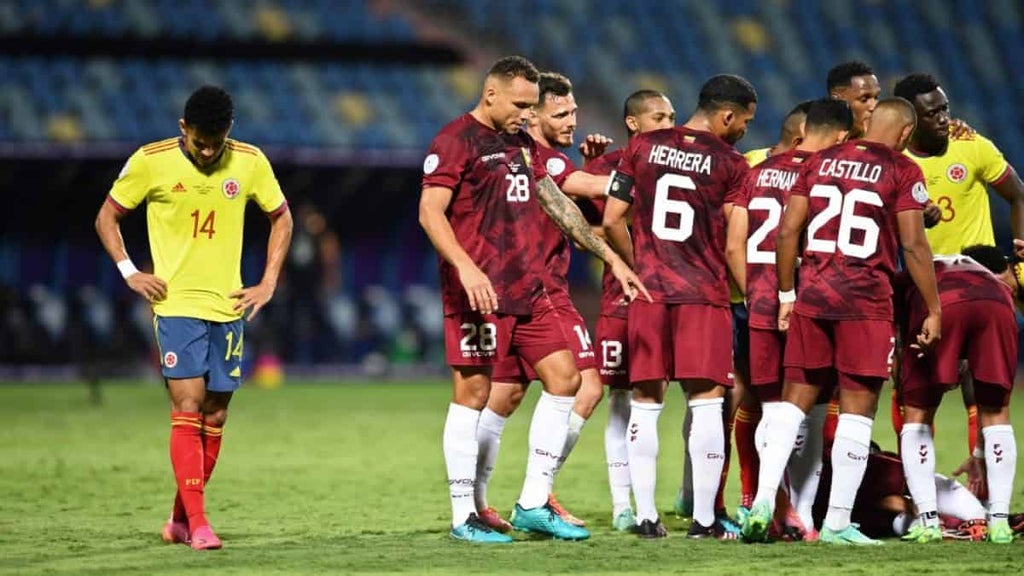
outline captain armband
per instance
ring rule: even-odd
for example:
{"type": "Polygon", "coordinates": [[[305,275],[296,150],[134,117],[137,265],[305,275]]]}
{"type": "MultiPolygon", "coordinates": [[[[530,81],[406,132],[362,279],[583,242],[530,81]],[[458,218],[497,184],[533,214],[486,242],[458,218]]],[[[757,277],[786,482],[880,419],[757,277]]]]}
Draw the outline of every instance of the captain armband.
{"type": "Polygon", "coordinates": [[[613,171],[610,176],[607,187],[605,191],[606,195],[613,197],[628,203],[632,204],[633,200],[631,193],[634,182],[632,177],[621,173],[617,171],[613,171]]]}

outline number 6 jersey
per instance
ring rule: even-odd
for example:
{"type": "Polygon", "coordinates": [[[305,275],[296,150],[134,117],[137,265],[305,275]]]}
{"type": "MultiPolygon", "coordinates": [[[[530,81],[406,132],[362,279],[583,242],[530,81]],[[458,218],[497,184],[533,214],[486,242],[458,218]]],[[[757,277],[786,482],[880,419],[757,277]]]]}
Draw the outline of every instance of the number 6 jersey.
{"type": "Polygon", "coordinates": [[[633,204],[633,222],[635,269],[655,302],[675,304],[704,304],[728,308],[730,295],[724,254],[727,223],[723,211],[724,204],[734,202],[740,193],[743,179],[748,169],[747,161],[731,146],[710,132],[676,127],[639,134],[629,142],[610,185],[609,195],[633,204]]]}
{"type": "Polygon", "coordinates": [[[806,243],[800,270],[800,283],[795,311],[804,316],[827,319],[860,319],[893,320],[892,283],[895,272],[899,234],[896,216],[901,211],[922,210],[929,197],[921,170],[912,160],[883,144],[858,140],[836,145],[821,151],[807,161],[790,195],[808,197],[809,205],[806,243]]]}

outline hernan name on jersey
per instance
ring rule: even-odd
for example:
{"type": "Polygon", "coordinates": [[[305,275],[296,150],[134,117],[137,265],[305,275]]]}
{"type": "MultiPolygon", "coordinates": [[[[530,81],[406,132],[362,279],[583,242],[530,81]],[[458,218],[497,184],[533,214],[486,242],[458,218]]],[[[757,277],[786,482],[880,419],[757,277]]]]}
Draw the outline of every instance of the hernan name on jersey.
{"type": "Polygon", "coordinates": [[[881,175],[882,169],[881,165],[860,162],[851,160],[843,160],[831,158],[827,158],[822,161],[819,170],[819,175],[860,181],[872,183],[877,183],[881,175]]]}
{"type": "Polygon", "coordinates": [[[667,166],[679,171],[695,172],[707,175],[711,175],[711,156],[695,152],[687,152],[665,145],[656,145],[651,148],[648,160],[649,163],[667,166]]]}
{"type": "Polygon", "coordinates": [[[766,168],[761,170],[758,176],[756,184],[757,188],[771,188],[786,191],[790,191],[799,173],[794,171],[780,170],[772,168],[766,168]]]}

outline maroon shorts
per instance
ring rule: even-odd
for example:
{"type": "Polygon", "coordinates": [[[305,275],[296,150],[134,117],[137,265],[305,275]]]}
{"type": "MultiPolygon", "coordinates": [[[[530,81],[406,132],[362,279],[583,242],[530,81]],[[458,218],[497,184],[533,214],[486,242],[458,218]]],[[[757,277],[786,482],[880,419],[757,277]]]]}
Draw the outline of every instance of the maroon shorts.
{"type": "Polygon", "coordinates": [[[703,305],[652,303],[638,299],[629,306],[628,333],[630,361],[629,374],[631,383],[653,380],[707,379],[724,386],[733,386],[730,376],[732,364],[732,320],[729,308],[703,305]]]}
{"type": "Polygon", "coordinates": [[[786,339],[785,334],[776,330],[763,329],[753,327],[749,328],[749,349],[751,384],[757,397],[763,402],[777,401],[781,399],[781,393],[783,378],[783,355],[786,339]]]}
{"type": "Polygon", "coordinates": [[[927,355],[919,358],[919,353],[905,345],[901,373],[902,400],[907,405],[920,408],[933,408],[939,405],[944,392],[954,387],[959,381],[960,360],[965,358],[973,376],[977,403],[986,406],[1007,406],[1016,368],[1018,344],[1016,319],[1013,310],[996,301],[971,301],[951,304],[942,308],[942,337],[927,355]]]}
{"type": "MultiPolygon", "coordinates": [[[[559,327],[557,331],[564,336],[563,348],[568,348],[573,355],[578,370],[597,369],[597,362],[589,333],[585,322],[567,295],[563,297],[552,297],[552,303],[559,327]]],[[[510,350],[509,354],[499,360],[493,369],[492,380],[498,382],[512,382],[527,383],[538,378],[532,365],[540,358],[532,361],[514,350],[510,350]]]]}
{"type": "Polygon", "coordinates": [[[628,370],[628,344],[627,319],[603,315],[598,318],[596,327],[597,349],[600,356],[600,363],[599,372],[602,384],[619,389],[630,389],[628,370]]]}
{"type": "Polygon", "coordinates": [[[839,320],[809,318],[794,312],[791,317],[789,329],[787,333],[784,359],[785,381],[816,384],[820,381],[810,372],[827,373],[819,369],[834,368],[838,375],[838,383],[841,388],[858,390],[869,389],[877,390],[889,376],[895,344],[893,323],[885,320],[865,320],[861,319],[839,320]]]}
{"type": "Polygon", "coordinates": [[[567,349],[567,339],[558,316],[548,297],[542,296],[535,304],[533,314],[528,316],[466,312],[445,316],[444,323],[446,354],[446,361],[451,366],[495,366],[513,351],[531,365],[554,352],[567,349]]]}

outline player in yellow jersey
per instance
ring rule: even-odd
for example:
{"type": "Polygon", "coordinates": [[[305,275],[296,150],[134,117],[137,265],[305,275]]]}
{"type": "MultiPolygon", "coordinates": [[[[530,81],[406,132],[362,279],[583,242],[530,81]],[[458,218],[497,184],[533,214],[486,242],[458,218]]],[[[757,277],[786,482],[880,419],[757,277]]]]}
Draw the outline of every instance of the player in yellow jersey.
{"type": "Polygon", "coordinates": [[[97,216],[96,230],[107,252],[116,263],[130,288],[151,302],[163,373],[171,402],[171,460],[178,489],[172,514],[163,531],[164,541],[186,543],[196,550],[221,548],[221,542],[211,528],[205,514],[204,488],[216,463],[229,401],[240,384],[244,313],[250,321],[272,297],[291,237],[292,217],[269,162],[258,148],[227,138],[233,123],[233,105],[230,95],[219,87],[203,86],[189,97],[179,126],[182,136],[144,145],[131,156],[119,174],[97,216]],[[266,263],[260,284],[243,288],[240,267],[245,209],[247,201],[254,200],[272,221],[266,263]],[[146,201],[147,225],[154,269],[153,274],[138,271],[130,260],[121,235],[119,220],[146,201]]]}
{"type": "MultiPolygon", "coordinates": [[[[807,113],[813,101],[809,100],[797,105],[788,112],[783,121],[780,131],[779,141],[774,146],[747,151],[744,155],[751,167],[755,166],[771,156],[785,152],[798,146],[803,139],[804,129],[807,113]]],[[[742,295],[738,301],[742,304],[742,295]]]]}

